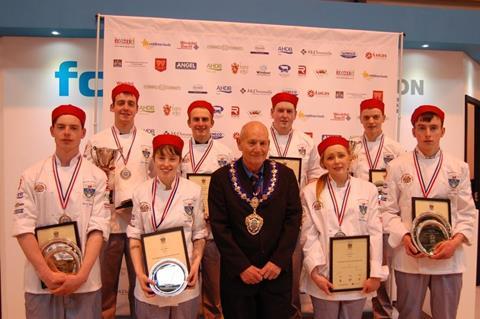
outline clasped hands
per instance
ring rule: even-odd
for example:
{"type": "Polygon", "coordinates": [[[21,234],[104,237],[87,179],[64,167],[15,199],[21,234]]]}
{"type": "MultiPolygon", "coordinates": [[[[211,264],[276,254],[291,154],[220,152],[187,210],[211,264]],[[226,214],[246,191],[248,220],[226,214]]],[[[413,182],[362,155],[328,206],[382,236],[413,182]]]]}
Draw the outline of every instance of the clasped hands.
{"type": "Polygon", "coordinates": [[[281,268],[269,261],[261,269],[251,265],[240,274],[240,277],[244,283],[249,284],[256,284],[260,282],[265,279],[267,280],[271,280],[275,279],[279,276],[281,272],[281,268]]]}

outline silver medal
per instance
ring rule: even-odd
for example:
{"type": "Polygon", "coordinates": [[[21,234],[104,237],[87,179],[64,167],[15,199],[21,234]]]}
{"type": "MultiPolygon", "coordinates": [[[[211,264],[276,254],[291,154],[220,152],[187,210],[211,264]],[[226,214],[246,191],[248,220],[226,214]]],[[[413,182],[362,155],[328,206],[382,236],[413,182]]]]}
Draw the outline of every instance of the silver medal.
{"type": "Polygon", "coordinates": [[[131,171],[129,170],[125,167],[121,170],[120,175],[123,179],[129,179],[131,176],[131,171]]]}

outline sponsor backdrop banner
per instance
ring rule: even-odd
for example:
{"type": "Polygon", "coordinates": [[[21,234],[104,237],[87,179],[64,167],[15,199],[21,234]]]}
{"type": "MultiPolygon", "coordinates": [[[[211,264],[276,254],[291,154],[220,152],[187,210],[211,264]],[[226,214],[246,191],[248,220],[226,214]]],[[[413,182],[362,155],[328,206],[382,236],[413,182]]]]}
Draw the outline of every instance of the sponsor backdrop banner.
{"type": "MultiPolygon", "coordinates": [[[[376,97],[385,101],[387,120],[383,129],[389,136],[396,137],[397,117],[397,89],[399,54],[399,33],[392,33],[253,24],[111,16],[105,16],[104,59],[104,92],[110,92],[117,83],[126,82],[134,84],[140,90],[139,111],[137,125],[153,135],[168,132],[187,138],[191,135],[186,122],[188,105],[194,100],[205,99],[215,106],[215,122],[213,137],[236,149],[233,137],[247,121],[254,120],[270,123],[271,96],[280,91],[288,91],[299,96],[298,114],[294,126],[311,135],[318,144],[323,135],[340,134],[347,136],[358,135],[363,131],[359,119],[359,104],[363,99],[376,97]]],[[[113,117],[109,110],[111,99],[106,97],[103,101],[103,127],[111,125],[113,117]]]]}

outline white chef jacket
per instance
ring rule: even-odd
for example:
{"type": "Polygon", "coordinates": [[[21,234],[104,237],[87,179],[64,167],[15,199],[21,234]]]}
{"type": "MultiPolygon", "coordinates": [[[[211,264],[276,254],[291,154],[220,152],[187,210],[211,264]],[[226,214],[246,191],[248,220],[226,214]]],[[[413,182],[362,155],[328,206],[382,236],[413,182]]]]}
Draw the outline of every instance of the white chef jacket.
{"type": "MultiPolygon", "coordinates": [[[[369,150],[371,160],[373,166],[380,145],[382,136],[384,137],[384,143],[377,165],[374,169],[384,169],[390,161],[406,152],[402,145],[386,136],[384,134],[380,134],[375,141],[367,141],[367,146],[369,150]]],[[[365,151],[363,140],[363,136],[358,136],[356,137],[351,137],[350,140],[353,145],[353,160],[350,167],[350,172],[352,172],[353,176],[369,181],[369,172],[370,168],[365,151]]]]}
{"type": "MultiPolygon", "coordinates": [[[[387,170],[386,186],[384,190],[386,194],[386,200],[381,205],[383,224],[389,234],[389,244],[394,248],[393,269],[408,273],[421,274],[448,274],[464,272],[466,266],[463,246],[458,247],[453,256],[448,259],[436,260],[428,258],[414,258],[406,255],[402,241],[403,236],[410,232],[412,224],[412,197],[424,197],[417,176],[413,158],[413,152],[408,152],[389,163],[387,170]]],[[[473,240],[475,215],[476,211],[471,191],[469,169],[467,164],[443,152],[443,163],[435,183],[428,198],[450,199],[451,203],[452,234],[463,233],[469,245],[473,240]]],[[[432,158],[427,158],[417,149],[418,162],[426,185],[428,185],[439,159],[441,150],[432,158]]]]}
{"type": "Polygon", "coordinates": [[[211,138],[207,144],[197,144],[192,138],[185,141],[184,148],[184,153],[181,166],[182,176],[185,177],[189,173],[194,173],[192,166],[190,152],[190,141],[192,142],[193,150],[194,164],[195,166],[199,165],[196,173],[212,173],[218,169],[230,163],[234,158],[231,149],[220,142],[211,138]],[[210,142],[213,143],[211,148],[208,154],[202,163],[200,164],[201,159],[207,150],[210,142]]]}
{"type": "MultiPolygon", "coordinates": [[[[340,228],[327,184],[322,191],[319,202],[316,198],[316,182],[309,183],[301,192],[303,211],[303,217],[301,233],[301,242],[303,246],[305,272],[302,276],[301,287],[306,293],[317,298],[328,300],[353,300],[363,298],[376,293],[364,294],[358,291],[337,292],[328,297],[313,281],[310,275],[313,269],[318,265],[321,276],[329,277],[329,239],[335,235],[340,230],[348,236],[370,235],[370,277],[377,277],[384,281],[388,275],[388,268],[382,266],[382,229],[378,209],[378,193],[376,188],[373,184],[351,176],[350,180],[351,188],[343,221],[340,228]]],[[[339,208],[340,210],[346,189],[346,185],[342,187],[337,187],[334,181],[330,178],[339,208]]]]}
{"type": "MultiPolygon", "coordinates": [[[[320,158],[315,144],[312,138],[304,133],[295,129],[292,129],[292,136],[286,156],[278,153],[275,143],[271,134],[271,130],[269,130],[269,137],[270,141],[269,156],[280,157],[290,157],[301,158],[302,162],[300,184],[300,189],[306,185],[309,180],[316,179],[323,173],[326,172],[320,166],[320,158]]],[[[272,126],[278,144],[281,152],[283,153],[288,142],[289,135],[280,135],[276,129],[272,126]]]]}
{"type": "MultiPolygon", "coordinates": [[[[208,234],[203,216],[203,204],[201,198],[201,188],[196,184],[186,179],[180,177],[178,188],[169,210],[162,224],[156,230],[152,223],[152,184],[155,179],[148,180],[137,187],[133,195],[133,201],[134,205],[132,213],[132,218],[131,222],[127,228],[127,236],[130,238],[141,239],[141,235],[175,227],[183,227],[186,245],[190,262],[192,262],[193,242],[194,240],[206,238],[208,234]]],[[[134,294],[137,299],[143,302],[161,307],[178,305],[178,304],[192,299],[198,296],[201,290],[199,281],[194,288],[184,290],[181,294],[171,297],[166,297],[156,296],[152,298],[146,298],[137,279],[134,294]]],[[[158,181],[155,204],[155,215],[157,223],[160,221],[167,201],[171,193],[171,190],[165,190],[165,185],[158,181]]]]}
{"type": "MultiPolygon", "coordinates": [[[[125,233],[130,218],[129,209],[123,209],[115,210],[115,207],[120,206],[121,202],[132,198],[133,191],[136,187],[149,178],[149,172],[153,155],[152,150],[152,136],[140,129],[137,129],[134,143],[132,147],[129,159],[127,163],[127,167],[131,174],[130,178],[124,180],[119,174],[125,166],[124,162],[119,152],[115,161],[114,181],[113,183],[114,193],[114,204],[112,208],[111,227],[111,233],[125,233]]],[[[93,151],[92,146],[101,147],[105,147],[114,149],[118,149],[110,126],[104,130],[94,135],[87,144],[85,149],[84,156],[93,163],[92,154],[93,151]]],[[[126,158],[133,139],[133,127],[130,133],[121,135],[114,125],[121,146],[122,146],[124,158],[126,158]]]]}
{"type": "MultiPolygon", "coordinates": [[[[52,156],[34,165],[23,172],[18,189],[13,218],[13,236],[29,233],[35,234],[36,227],[58,224],[59,218],[64,214],[58,195],[53,171],[52,156]]],[[[98,230],[102,232],[104,240],[108,240],[109,234],[109,224],[110,214],[105,196],[106,178],[104,173],[90,162],[83,160],[79,169],[76,181],[73,187],[65,212],[72,220],[77,222],[81,251],[85,252],[87,237],[91,231],[98,230]]],[[[48,289],[42,289],[40,280],[33,265],[27,259],[24,274],[25,292],[37,294],[49,294],[48,289]]],[[[101,288],[100,265],[98,257],[91,270],[87,281],[74,293],[82,293],[95,291],[101,288]]],[[[59,159],[55,156],[57,162],[59,175],[63,190],[65,192],[76,165],[81,157],[79,153],[70,163],[69,167],[61,167],[59,159]]]]}

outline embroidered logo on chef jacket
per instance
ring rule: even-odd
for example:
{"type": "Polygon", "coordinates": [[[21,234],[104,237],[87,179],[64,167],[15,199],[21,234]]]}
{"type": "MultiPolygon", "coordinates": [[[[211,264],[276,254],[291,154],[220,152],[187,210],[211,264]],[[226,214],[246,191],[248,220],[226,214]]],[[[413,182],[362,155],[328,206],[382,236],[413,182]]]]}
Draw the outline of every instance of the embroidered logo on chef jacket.
{"type": "Polygon", "coordinates": [[[40,193],[46,191],[47,188],[45,184],[41,182],[37,182],[34,186],[34,191],[38,193],[40,193]]]}
{"type": "Polygon", "coordinates": [[[192,216],[193,215],[194,207],[194,200],[190,199],[187,199],[183,201],[184,205],[184,210],[185,212],[188,216],[192,216]]]}
{"type": "Polygon", "coordinates": [[[147,202],[140,202],[140,211],[143,212],[147,212],[151,210],[150,204],[147,202]]]}
{"type": "Polygon", "coordinates": [[[221,154],[217,155],[217,161],[219,166],[222,167],[228,164],[227,156],[224,154],[221,154]]]}
{"type": "Polygon", "coordinates": [[[384,154],[384,155],[383,159],[385,164],[387,164],[394,159],[394,155],[392,154],[384,154]]]}
{"type": "Polygon", "coordinates": [[[147,160],[150,157],[151,153],[151,148],[149,146],[143,145],[142,146],[142,153],[143,157],[147,160]]]}
{"type": "Polygon", "coordinates": [[[405,184],[407,185],[412,183],[413,181],[413,176],[407,173],[406,173],[402,175],[401,179],[401,183],[405,184]]]}
{"type": "Polygon", "coordinates": [[[365,221],[366,220],[366,216],[368,208],[368,201],[364,199],[359,199],[358,202],[358,204],[360,216],[359,220],[365,221]]]}
{"type": "Polygon", "coordinates": [[[448,182],[450,187],[454,189],[459,186],[460,180],[455,173],[448,173],[448,182]]]}
{"type": "Polygon", "coordinates": [[[84,181],[83,184],[83,192],[84,196],[88,199],[91,199],[95,193],[96,191],[96,189],[94,187],[94,183],[91,181],[84,181]]]}
{"type": "Polygon", "coordinates": [[[317,200],[318,201],[315,201],[312,205],[313,209],[318,211],[319,210],[323,208],[323,204],[322,202],[317,200]]]}
{"type": "Polygon", "coordinates": [[[304,144],[302,144],[298,146],[298,152],[301,156],[305,156],[306,154],[306,148],[304,144]]]}

